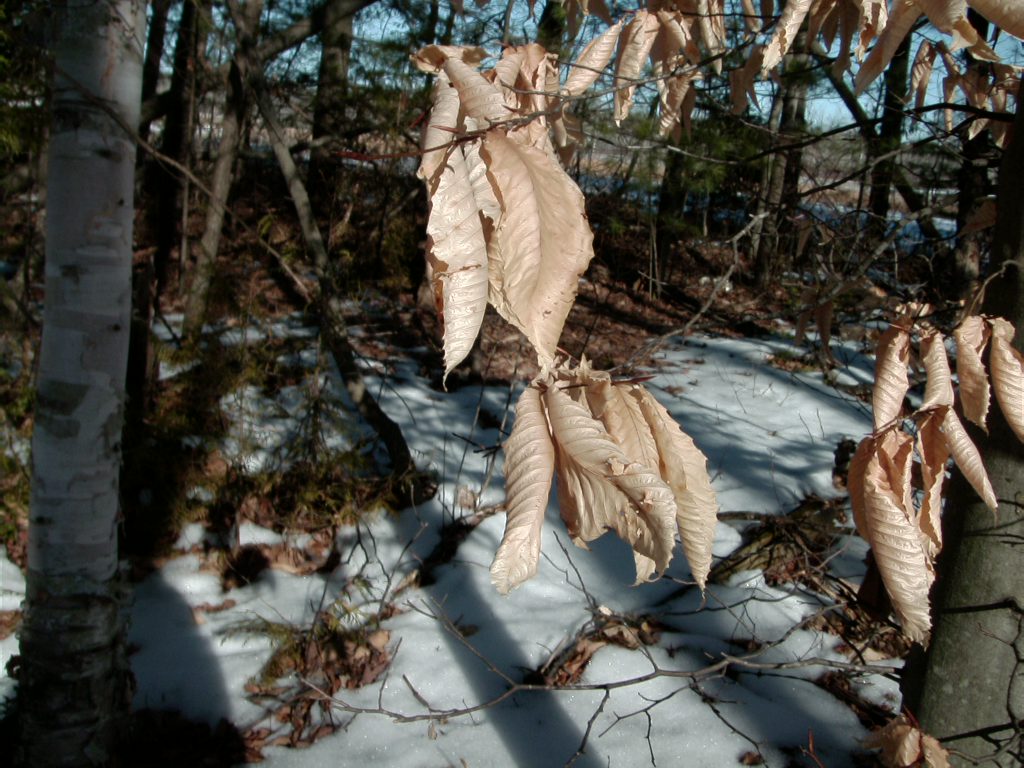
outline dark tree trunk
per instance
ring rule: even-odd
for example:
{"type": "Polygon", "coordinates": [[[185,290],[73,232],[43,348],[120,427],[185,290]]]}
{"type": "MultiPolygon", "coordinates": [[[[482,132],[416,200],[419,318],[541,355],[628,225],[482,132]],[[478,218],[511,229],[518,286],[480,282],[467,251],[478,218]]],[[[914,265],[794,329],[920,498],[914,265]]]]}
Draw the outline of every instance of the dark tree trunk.
{"type": "MultiPolygon", "coordinates": [[[[247,76],[245,69],[249,56],[248,52],[257,42],[239,31],[238,45],[227,80],[224,113],[221,126],[221,135],[211,183],[211,198],[208,204],[204,226],[193,270],[193,276],[186,300],[183,334],[189,343],[197,343],[206,318],[208,302],[227,206],[233,183],[236,163],[248,106],[244,81],[247,76]]],[[[261,0],[250,0],[244,7],[242,13],[253,22],[246,27],[256,29],[262,9],[261,0]]]]}
{"type": "MultiPolygon", "coordinates": [[[[871,189],[868,208],[877,221],[884,223],[889,213],[894,174],[897,164],[897,153],[902,143],[904,110],[908,89],[908,73],[910,50],[909,34],[899,45],[884,76],[883,112],[876,140],[869,143],[868,151],[869,159],[880,158],[871,167],[871,189]]],[[[883,226],[879,232],[885,232],[883,226]]]]}
{"type": "Polygon", "coordinates": [[[767,187],[763,196],[767,213],[759,234],[755,265],[755,281],[758,286],[765,287],[787,266],[788,260],[783,248],[780,233],[787,215],[799,199],[799,182],[802,169],[802,151],[796,147],[786,149],[786,145],[799,140],[806,129],[805,113],[809,81],[809,57],[806,51],[806,33],[802,30],[784,60],[785,71],[775,98],[781,100],[781,115],[775,153],[772,158],[767,187]]]}
{"type": "MultiPolygon", "coordinates": [[[[1018,766],[1024,762],[1024,665],[1024,555],[1020,549],[1024,536],[1024,449],[994,406],[989,416],[990,435],[974,432],[999,503],[998,517],[991,514],[956,472],[943,517],[945,548],[939,557],[934,595],[934,630],[930,648],[909,658],[904,677],[904,705],[927,732],[942,740],[946,747],[969,757],[954,757],[954,765],[972,765],[981,760],[985,765],[1018,766]]],[[[1018,105],[1014,140],[1002,159],[998,197],[998,217],[993,246],[993,268],[1003,272],[988,288],[983,311],[1009,319],[1018,330],[1014,346],[1024,350],[1024,186],[1024,113],[1018,105]]]]}
{"type": "Polygon", "coordinates": [[[353,30],[353,14],[336,0],[327,5],[325,24],[321,36],[322,49],[318,73],[318,83],[314,106],[312,134],[314,144],[308,176],[310,197],[315,211],[332,219],[338,183],[339,164],[333,155],[334,142],[347,118],[348,96],[348,78],[353,30]]]}
{"type": "MultiPolygon", "coordinates": [[[[154,0],[151,4],[152,11],[149,26],[142,76],[142,100],[145,101],[152,98],[156,95],[160,72],[160,63],[162,58],[169,10],[172,4],[172,0],[154,0]]],[[[139,132],[140,136],[144,141],[148,140],[150,129],[150,120],[140,125],[139,132]]]]}

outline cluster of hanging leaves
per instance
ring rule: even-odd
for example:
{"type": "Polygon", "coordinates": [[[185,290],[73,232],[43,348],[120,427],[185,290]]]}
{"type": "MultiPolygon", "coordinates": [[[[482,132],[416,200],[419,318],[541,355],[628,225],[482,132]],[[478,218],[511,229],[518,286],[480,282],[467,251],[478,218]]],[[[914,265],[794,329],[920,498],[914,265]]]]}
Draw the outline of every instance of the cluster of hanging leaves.
{"type": "Polygon", "coordinates": [[[949,768],[949,752],[943,748],[938,740],[922,731],[904,715],[899,715],[882,728],[872,734],[864,743],[866,747],[881,750],[880,759],[884,768],[912,768],[916,766],[926,766],[930,768],[949,768]]]}
{"type": "MultiPolygon", "coordinates": [[[[996,511],[997,502],[980,454],[954,409],[954,393],[944,337],[937,329],[917,323],[908,312],[893,324],[879,339],[872,404],[875,431],[861,442],[850,464],[849,483],[853,513],[858,532],[870,544],[885,587],[907,636],[926,644],[930,631],[929,590],[934,579],[934,560],[942,546],[940,518],[942,490],[947,464],[951,458],[987,506],[996,511]],[[922,405],[909,417],[916,427],[911,433],[904,429],[903,405],[908,389],[914,332],[918,336],[917,357],[927,377],[922,405]],[[916,458],[920,470],[921,490],[915,494],[911,479],[916,458]]],[[[1012,431],[1024,441],[1024,358],[1012,345],[1014,327],[1002,318],[970,316],[954,332],[961,409],[965,417],[985,430],[992,391],[1012,431]],[[988,371],[983,361],[987,351],[988,371]]]]}
{"type": "Polygon", "coordinates": [[[487,303],[524,334],[535,350],[542,373],[520,397],[513,432],[506,445],[507,525],[492,568],[493,583],[504,594],[534,574],[539,563],[542,524],[553,480],[556,475],[561,514],[573,541],[581,546],[611,530],[633,546],[638,583],[669,567],[678,529],[695,579],[702,589],[709,569],[717,508],[703,455],[650,394],[636,382],[616,382],[584,361],[575,370],[555,363],[556,346],[582,276],[592,257],[592,234],[585,215],[582,193],[560,165],[552,136],[568,135],[563,99],[585,92],[612,57],[605,38],[599,38],[583,53],[581,65],[560,86],[556,61],[537,44],[507,49],[493,70],[480,71],[481,49],[429,46],[415,56],[418,66],[437,75],[431,115],[424,131],[420,175],[429,187],[428,264],[437,307],[442,319],[446,375],[468,354],[477,336],[487,303]]]}
{"type": "Polygon", "coordinates": [[[585,360],[575,370],[564,366],[546,370],[519,398],[513,431],[505,446],[505,462],[507,519],[505,532],[491,569],[492,582],[504,594],[536,574],[541,546],[541,530],[552,481],[556,474],[560,514],[574,543],[582,547],[611,529],[633,547],[637,584],[648,580],[669,567],[678,530],[693,577],[702,590],[710,569],[717,505],[706,468],[706,459],[660,403],[637,382],[614,382],[608,373],[592,370],[585,360]]]}

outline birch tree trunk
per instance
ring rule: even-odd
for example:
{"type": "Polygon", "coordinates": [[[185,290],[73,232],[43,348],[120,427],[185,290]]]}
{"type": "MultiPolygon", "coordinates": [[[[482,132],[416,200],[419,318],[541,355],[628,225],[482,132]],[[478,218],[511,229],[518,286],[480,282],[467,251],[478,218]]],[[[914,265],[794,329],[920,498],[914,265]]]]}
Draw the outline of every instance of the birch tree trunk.
{"type": "Polygon", "coordinates": [[[46,225],[46,291],[33,442],[33,471],[25,619],[21,631],[21,668],[19,684],[20,742],[15,760],[24,767],[109,765],[115,725],[128,700],[119,602],[116,585],[119,448],[130,314],[135,143],[121,126],[138,126],[145,6],[142,0],[109,0],[58,7],[59,31],[55,46],[54,117],[49,153],[46,225]]]}

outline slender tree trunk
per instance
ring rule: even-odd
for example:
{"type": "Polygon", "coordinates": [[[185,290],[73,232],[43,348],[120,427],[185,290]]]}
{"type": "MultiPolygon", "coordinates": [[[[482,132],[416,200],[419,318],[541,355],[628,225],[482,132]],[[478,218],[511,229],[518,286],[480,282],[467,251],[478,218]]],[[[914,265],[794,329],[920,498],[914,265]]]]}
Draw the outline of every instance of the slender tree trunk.
{"type": "MultiPolygon", "coordinates": [[[[142,79],[142,100],[145,101],[152,98],[156,95],[160,72],[160,64],[163,52],[168,16],[172,0],[154,0],[151,4],[151,16],[148,33],[142,79]]],[[[148,140],[150,129],[150,121],[139,126],[140,137],[144,140],[148,140]]]]}
{"type": "Polygon", "coordinates": [[[879,230],[879,236],[884,235],[884,224],[888,217],[890,209],[890,200],[897,160],[896,154],[902,143],[904,109],[908,90],[908,73],[910,50],[909,34],[899,45],[884,75],[883,113],[876,140],[869,142],[869,158],[880,158],[871,168],[871,188],[868,207],[875,219],[883,225],[879,230]]]}
{"type": "MultiPolygon", "coordinates": [[[[233,185],[235,168],[248,105],[244,80],[247,76],[245,69],[250,49],[256,44],[255,40],[239,32],[238,45],[228,77],[224,113],[221,126],[221,136],[214,168],[211,186],[212,198],[208,204],[203,232],[198,249],[192,282],[187,295],[183,332],[190,344],[198,341],[206,316],[210,289],[213,278],[229,196],[233,185]]],[[[246,29],[256,29],[262,10],[262,0],[250,0],[241,11],[249,22],[246,29]]]]}
{"type": "Polygon", "coordinates": [[[119,714],[126,710],[128,693],[120,603],[116,586],[119,446],[130,315],[135,144],[119,125],[138,126],[145,14],[142,0],[112,0],[60,7],[60,29],[55,47],[54,122],[50,143],[46,236],[46,289],[33,442],[33,470],[25,620],[21,630],[22,669],[19,682],[20,742],[15,758],[20,766],[107,766],[119,714]]]}
{"type": "Polygon", "coordinates": [[[308,176],[310,197],[315,211],[325,214],[332,214],[337,191],[339,163],[332,156],[332,138],[336,138],[347,119],[348,95],[348,77],[353,31],[353,15],[344,8],[341,2],[335,0],[327,6],[325,26],[321,36],[322,47],[313,117],[313,148],[308,176]]]}
{"type": "MultiPolygon", "coordinates": [[[[1024,449],[994,406],[989,415],[989,436],[974,432],[1000,505],[998,516],[991,514],[957,473],[943,516],[945,548],[938,561],[934,606],[934,632],[929,649],[909,658],[903,681],[905,707],[918,719],[924,729],[967,758],[955,757],[954,765],[973,765],[977,759],[987,765],[1018,766],[1024,763],[1024,560],[1020,544],[1024,537],[1024,449]]],[[[1003,269],[1003,275],[990,285],[983,308],[986,313],[1005,317],[1017,327],[1016,348],[1024,349],[1024,191],[1019,181],[1024,175],[1024,113],[1018,105],[1014,140],[1002,159],[998,197],[998,216],[993,245],[993,269],[1003,269]]]]}

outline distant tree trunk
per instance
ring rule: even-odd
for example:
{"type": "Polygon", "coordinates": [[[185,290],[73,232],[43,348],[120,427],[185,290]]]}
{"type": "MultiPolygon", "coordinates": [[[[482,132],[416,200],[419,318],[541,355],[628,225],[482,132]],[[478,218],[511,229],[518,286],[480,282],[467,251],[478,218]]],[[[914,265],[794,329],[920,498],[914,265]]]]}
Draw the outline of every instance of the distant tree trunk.
{"type": "MultiPolygon", "coordinates": [[[[869,160],[879,158],[872,166],[870,175],[871,185],[868,208],[877,221],[884,223],[888,217],[894,173],[897,166],[897,153],[902,143],[904,110],[908,93],[908,74],[910,51],[910,38],[908,34],[899,45],[884,75],[883,112],[876,140],[868,143],[869,160]]],[[[879,231],[884,234],[884,225],[879,231]]]]}
{"type": "Polygon", "coordinates": [[[332,217],[337,190],[339,162],[333,157],[333,141],[340,133],[340,127],[347,121],[348,93],[348,77],[353,31],[353,14],[338,0],[328,3],[324,28],[321,34],[321,53],[312,129],[313,145],[308,176],[310,197],[315,211],[332,217]]]}
{"type": "MultiPolygon", "coordinates": [[[[255,46],[256,40],[239,31],[236,52],[228,75],[224,114],[221,125],[221,135],[211,183],[212,198],[207,205],[204,228],[193,270],[193,278],[187,295],[183,331],[185,338],[191,343],[197,342],[206,318],[210,289],[214,273],[228,201],[234,181],[235,166],[242,137],[242,130],[248,108],[245,83],[249,50],[255,46]]],[[[262,7],[262,0],[251,0],[243,6],[242,13],[249,22],[246,29],[257,29],[262,7]]]]}
{"type": "MultiPolygon", "coordinates": [[[[974,432],[1000,505],[998,516],[993,516],[956,472],[943,517],[945,548],[938,561],[934,600],[934,630],[930,648],[909,658],[904,676],[904,705],[927,731],[970,759],[954,758],[954,765],[1020,766],[1024,760],[1024,666],[1024,558],[1019,545],[1024,538],[1024,449],[994,406],[989,415],[990,435],[974,432]]],[[[993,245],[992,267],[1004,273],[989,286],[982,310],[1009,319],[1018,330],[1014,346],[1024,351],[1024,186],[1024,114],[1018,102],[1014,140],[1002,159],[998,196],[998,216],[993,245]]]]}
{"type": "Polygon", "coordinates": [[[59,6],[46,222],[46,289],[32,453],[32,484],[25,616],[20,638],[22,664],[18,689],[20,721],[16,764],[34,768],[109,765],[115,727],[128,702],[127,666],[123,653],[123,626],[116,582],[118,497],[122,403],[130,318],[135,142],[120,126],[138,126],[146,6],[139,0],[110,1],[59,6]]]}
{"type": "MultiPolygon", "coordinates": [[[[142,101],[153,98],[156,94],[160,73],[160,65],[163,53],[168,14],[173,0],[154,0],[151,4],[151,18],[149,24],[142,78],[142,101]]],[[[151,122],[147,121],[139,126],[139,134],[144,141],[148,140],[151,122]]]]}
{"type": "Polygon", "coordinates": [[[656,255],[661,267],[662,279],[666,284],[670,284],[685,231],[684,212],[686,197],[686,188],[683,177],[685,158],[680,152],[669,151],[665,164],[665,169],[660,188],[655,227],[655,240],[656,255]]]}
{"type": "Polygon", "coordinates": [[[766,287],[785,267],[788,261],[782,250],[780,229],[789,211],[799,198],[798,186],[802,167],[802,149],[785,147],[799,139],[806,129],[805,111],[808,88],[809,57],[806,52],[806,32],[801,30],[791,50],[784,59],[784,72],[775,98],[781,100],[781,114],[776,147],[778,151],[772,157],[768,184],[764,193],[765,209],[768,213],[760,230],[755,266],[755,282],[760,287],[766,287]]]}

